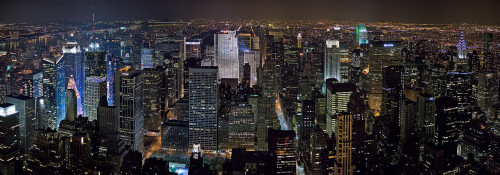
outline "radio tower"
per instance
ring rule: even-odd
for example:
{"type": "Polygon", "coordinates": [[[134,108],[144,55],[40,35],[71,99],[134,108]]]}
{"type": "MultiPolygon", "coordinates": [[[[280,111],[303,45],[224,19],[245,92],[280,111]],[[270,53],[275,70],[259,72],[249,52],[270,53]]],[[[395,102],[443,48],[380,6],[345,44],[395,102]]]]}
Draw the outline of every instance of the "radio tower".
{"type": "Polygon", "coordinates": [[[96,43],[95,38],[95,5],[94,1],[90,1],[92,2],[92,23],[93,27],[92,31],[91,42],[89,46],[90,50],[94,51],[98,50],[99,46],[99,45],[100,44],[96,43]]]}

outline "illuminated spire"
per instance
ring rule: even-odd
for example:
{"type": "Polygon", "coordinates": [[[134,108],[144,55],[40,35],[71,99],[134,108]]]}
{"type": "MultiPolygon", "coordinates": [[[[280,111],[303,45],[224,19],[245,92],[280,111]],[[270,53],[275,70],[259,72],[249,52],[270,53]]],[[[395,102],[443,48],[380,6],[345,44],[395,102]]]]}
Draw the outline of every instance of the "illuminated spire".
{"type": "Polygon", "coordinates": [[[462,30],[460,37],[460,39],[457,46],[457,54],[459,59],[462,59],[467,58],[466,52],[467,54],[467,48],[466,43],[464,39],[464,34],[462,30]]]}

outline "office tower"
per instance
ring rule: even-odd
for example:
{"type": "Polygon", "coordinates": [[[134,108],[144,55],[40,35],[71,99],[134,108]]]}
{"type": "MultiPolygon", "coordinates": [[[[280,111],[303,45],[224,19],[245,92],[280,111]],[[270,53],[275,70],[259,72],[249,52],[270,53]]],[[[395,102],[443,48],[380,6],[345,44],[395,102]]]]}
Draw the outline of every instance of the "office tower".
{"type": "Polygon", "coordinates": [[[153,68],[155,64],[155,60],[153,56],[153,49],[146,48],[142,48],[141,51],[141,70],[144,69],[149,68],[153,68]]]}
{"type": "Polygon", "coordinates": [[[326,41],[325,50],[324,73],[324,79],[323,79],[326,83],[326,80],[330,78],[334,78],[338,80],[341,80],[340,73],[340,44],[338,40],[328,40],[326,41]]]}
{"type": "Polygon", "coordinates": [[[98,112],[97,121],[98,134],[101,138],[99,144],[99,157],[102,162],[113,167],[111,172],[118,172],[121,164],[125,156],[128,152],[128,149],[126,149],[124,141],[121,138],[119,131],[119,127],[120,121],[118,108],[114,106],[108,106],[105,96],[102,96],[100,102],[99,107],[97,107],[98,112]]]}
{"type": "Polygon", "coordinates": [[[257,68],[261,65],[260,60],[261,62],[261,58],[260,51],[252,50],[248,51],[244,51],[244,61],[250,65],[250,85],[252,86],[257,84],[257,68]]]}
{"type": "Polygon", "coordinates": [[[145,68],[142,72],[143,90],[144,100],[143,104],[144,108],[144,131],[159,131],[160,129],[161,116],[160,115],[161,106],[160,106],[162,81],[163,81],[163,72],[161,69],[157,69],[145,68]]]}
{"type": "Polygon", "coordinates": [[[73,35],[71,35],[66,44],[62,49],[63,55],[65,78],[65,87],[69,88],[71,86],[78,93],[77,96],[78,97],[77,102],[77,109],[78,115],[83,115],[84,86],[84,80],[86,76],[84,74],[84,61],[82,53],[78,44],[75,39],[73,35]]]}
{"type": "Polygon", "coordinates": [[[107,61],[107,81],[106,79],[107,85],[107,97],[108,105],[114,105],[115,98],[114,93],[114,82],[115,72],[119,70],[122,66],[123,68],[123,59],[118,57],[107,57],[109,58],[107,61]]]}
{"type": "Polygon", "coordinates": [[[269,127],[276,128],[280,127],[276,112],[276,95],[277,87],[276,82],[275,65],[273,60],[269,59],[264,63],[263,77],[267,78],[263,79],[261,84],[262,90],[261,95],[258,100],[259,102],[257,106],[258,108],[258,115],[256,123],[257,125],[257,144],[258,150],[263,150],[261,151],[267,150],[267,144],[266,139],[268,135],[267,132],[269,127]]]}
{"type": "Polygon", "coordinates": [[[18,113],[19,121],[18,120],[19,126],[19,136],[20,150],[24,160],[26,160],[26,156],[28,155],[30,148],[32,144],[32,140],[36,127],[35,99],[31,97],[19,95],[8,95],[5,99],[5,103],[9,103],[15,105],[16,109],[18,113]]]}
{"type": "Polygon", "coordinates": [[[0,104],[0,139],[0,156],[0,173],[6,175],[15,174],[15,165],[16,159],[19,155],[19,145],[20,143],[18,135],[20,131],[19,130],[19,114],[14,104],[6,103],[2,103],[4,104],[0,104]]]}
{"type": "Polygon", "coordinates": [[[187,41],[186,42],[186,59],[189,58],[201,59],[202,54],[201,45],[201,39],[195,38],[196,39],[191,38],[187,41]]]}
{"type": "Polygon", "coordinates": [[[383,72],[382,81],[382,98],[383,104],[381,107],[381,113],[384,117],[388,118],[391,123],[395,123],[400,127],[400,117],[402,114],[402,107],[404,104],[405,97],[404,96],[404,79],[403,75],[404,71],[402,66],[390,66],[384,68],[383,72]]]}
{"type": "Polygon", "coordinates": [[[214,152],[217,150],[217,130],[218,96],[217,73],[218,67],[203,67],[201,68],[191,68],[189,71],[189,111],[189,145],[191,149],[194,144],[199,144],[201,149],[214,152]]]}
{"type": "Polygon", "coordinates": [[[270,157],[272,162],[271,166],[273,174],[292,175],[296,175],[297,156],[296,149],[295,136],[295,132],[291,130],[275,130],[269,127],[268,136],[269,140],[268,145],[268,153],[270,157]]]}
{"type": "Polygon", "coordinates": [[[106,83],[106,77],[102,76],[101,77],[97,76],[88,76],[90,77],[86,77],[86,80],[85,85],[86,83],[85,90],[86,98],[84,104],[84,113],[85,117],[89,118],[90,121],[97,120],[97,107],[98,107],[102,96],[106,96],[106,90],[107,92],[106,83]]]}
{"type": "Polygon", "coordinates": [[[326,115],[327,108],[326,105],[327,105],[325,96],[322,92],[316,91],[314,94],[313,98],[315,105],[315,116],[316,124],[320,126],[320,128],[324,130],[325,132],[327,129],[327,125],[326,127],[327,122],[326,115]]]}
{"type": "Polygon", "coordinates": [[[56,91],[56,99],[57,113],[57,117],[53,126],[57,130],[61,121],[66,118],[65,113],[66,115],[65,108],[65,101],[66,91],[68,88],[65,78],[65,61],[61,55],[59,58],[56,58],[55,64],[55,73],[56,79],[55,77],[56,91]]]}
{"type": "Polygon", "coordinates": [[[95,51],[93,52],[85,52],[85,77],[96,76],[103,77],[107,75],[107,57],[106,52],[99,51],[95,51]]]}
{"type": "Polygon", "coordinates": [[[301,136],[301,140],[309,140],[311,134],[316,125],[315,122],[315,104],[313,100],[305,100],[303,101],[302,102],[302,110],[301,114],[302,118],[301,136]]]}
{"type": "Polygon", "coordinates": [[[358,43],[358,45],[364,44],[368,44],[368,32],[365,25],[363,24],[357,24],[356,27],[356,39],[358,43]]]}
{"type": "Polygon", "coordinates": [[[355,85],[350,83],[340,83],[335,79],[327,79],[326,82],[326,126],[327,133],[330,137],[335,132],[336,124],[336,118],[339,113],[343,112],[347,112],[348,108],[349,99],[351,94],[356,91],[355,85]]]}
{"type": "Polygon", "coordinates": [[[488,138],[488,134],[485,122],[480,120],[473,120],[466,124],[464,128],[463,135],[460,139],[457,149],[457,155],[458,155],[465,159],[469,159],[469,154],[472,154],[476,162],[483,162],[480,160],[488,156],[487,151],[489,142],[488,138]]]}
{"type": "Polygon", "coordinates": [[[64,141],[60,137],[59,133],[55,130],[49,129],[40,129],[36,130],[34,135],[33,140],[32,148],[28,156],[27,171],[31,173],[39,172],[43,172],[47,174],[60,174],[63,166],[63,161],[65,157],[64,152],[64,141]]]}
{"type": "Polygon", "coordinates": [[[37,98],[42,96],[43,94],[43,72],[39,72],[37,73],[32,73],[24,75],[23,75],[22,79],[24,88],[22,89],[24,90],[23,95],[26,96],[33,97],[37,98]]]}
{"type": "Polygon", "coordinates": [[[240,148],[244,148],[249,151],[251,150],[255,150],[255,128],[256,128],[254,120],[254,115],[252,112],[252,106],[243,103],[238,105],[234,105],[230,107],[229,118],[228,132],[229,142],[228,149],[240,148]]]}
{"type": "Polygon", "coordinates": [[[218,79],[225,78],[235,78],[239,79],[239,71],[238,48],[238,41],[236,37],[236,31],[231,31],[223,30],[214,35],[215,61],[219,71],[218,75],[218,79]]]}
{"type": "Polygon", "coordinates": [[[175,120],[168,120],[164,122],[163,122],[161,128],[162,126],[161,130],[162,134],[161,135],[162,149],[176,151],[187,151],[189,147],[189,142],[188,144],[189,136],[189,122],[187,121],[175,120]]]}
{"type": "Polygon", "coordinates": [[[319,127],[315,127],[311,133],[309,137],[310,137],[309,147],[310,165],[310,170],[312,174],[321,174],[322,171],[326,171],[322,168],[327,168],[322,166],[323,163],[324,151],[327,147],[327,140],[326,135],[319,127]]]}
{"type": "Polygon", "coordinates": [[[124,140],[125,144],[131,146],[132,149],[141,152],[143,151],[144,137],[144,132],[143,128],[144,120],[143,95],[143,91],[142,74],[130,67],[125,67],[115,72],[115,106],[119,107],[120,126],[119,130],[122,138],[124,140]]]}
{"type": "Polygon", "coordinates": [[[369,105],[371,109],[377,110],[381,111],[382,97],[382,80],[383,68],[388,66],[399,65],[401,64],[401,43],[397,41],[377,41],[370,44],[368,60],[369,60],[369,70],[365,74],[367,79],[365,80],[368,84],[369,100],[369,105]]]}
{"type": "Polygon", "coordinates": [[[56,127],[58,122],[57,117],[58,117],[57,112],[57,94],[56,87],[57,89],[56,72],[56,63],[61,60],[56,60],[56,57],[44,57],[42,62],[43,68],[43,96],[44,110],[40,124],[40,128],[47,128],[49,127],[53,129],[57,129],[56,127]]]}
{"type": "Polygon", "coordinates": [[[478,78],[478,83],[477,102],[477,106],[489,116],[491,116],[487,118],[494,118],[495,112],[497,107],[495,106],[498,104],[499,94],[499,84],[500,74],[496,73],[479,73],[477,74],[478,78]]]}
{"type": "Polygon", "coordinates": [[[435,131],[436,133],[435,120],[436,120],[435,116],[435,112],[436,108],[435,105],[434,96],[427,94],[422,94],[418,96],[417,104],[417,125],[421,134],[420,135],[423,141],[426,142],[434,143],[437,141],[435,131]]]}
{"type": "Polygon", "coordinates": [[[335,143],[336,153],[334,169],[334,174],[345,175],[352,175],[354,172],[354,168],[352,164],[352,142],[353,138],[352,131],[353,120],[353,116],[347,113],[340,113],[337,117],[337,124],[335,130],[335,143]]]}
{"type": "Polygon", "coordinates": [[[471,112],[467,109],[469,108],[471,104],[473,99],[472,96],[472,74],[467,72],[448,72],[447,75],[446,96],[450,97],[458,101],[459,109],[460,112],[471,112]]]}
{"type": "Polygon", "coordinates": [[[250,72],[251,70],[250,65],[249,63],[245,63],[243,67],[243,75],[242,82],[248,85],[250,85],[250,72]]]}
{"type": "Polygon", "coordinates": [[[86,166],[91,160],[91,141],[88,134],[86,133],[76,133],[70,138],[69,149],[69,167],[70,171],[74,174],[83,174],[88,173],[86,166]]]}
{"type": "Polygon", "coordinates": [[[457,153],[457,145],[459,142],[459,138],[462,132],[462,129],[469,120],[467,116],[458,112],[458,102],[450,97],[440,97],[435,99],[436,111],[435,123],[436,129],[437,141],[438,145],[441,145],[444,150],[444,161],[451,161],[457,153]]]}
{"type": "Polygon", "coordinates": [[[184,97],[184,92],[183,88],[184,84],[184,77],[183,72],[184,74],[183,66],[179,66],[183,63],[180,58],[170,57],[169,55],[168,59],[165,60],[167,69],[166,71],[167,95],[168,102],[168,106],[171,107],[179,100],[184,97]]]}
{"type": "Polygon", "coordinates": [[[432,80],[431,84],[432,88],[433,94],[437,97],[445,96],[446,91],[447,77],[447,72],[446,68],[442,65],[433,65],[432,68],[431,78],[432,80]]]}
{"type": "Polygon", "coordinates": [[[250,51],[252,48],[252,33],[248,32],[241,31],[237,31],[237,36],[236,34],[237,42],[238,52],[239,80],[241,81],[243,77],[243,69],[242,69],[245,63],[244,54],[246,51],[250,51]]]}

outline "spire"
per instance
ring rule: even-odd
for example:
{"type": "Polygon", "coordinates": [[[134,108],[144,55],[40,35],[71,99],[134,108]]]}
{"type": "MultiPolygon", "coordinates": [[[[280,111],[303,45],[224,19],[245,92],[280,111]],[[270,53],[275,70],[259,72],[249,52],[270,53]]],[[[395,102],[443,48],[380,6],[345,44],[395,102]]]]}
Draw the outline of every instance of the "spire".
{"type": "Polygon", "coordinates": [[[457,45],[457,53],[458,59],[462,59],[466,58],[467,48],[466,43],[464,39],[464,34],[462,30],[460,37],[460,39],[457,45]]]}

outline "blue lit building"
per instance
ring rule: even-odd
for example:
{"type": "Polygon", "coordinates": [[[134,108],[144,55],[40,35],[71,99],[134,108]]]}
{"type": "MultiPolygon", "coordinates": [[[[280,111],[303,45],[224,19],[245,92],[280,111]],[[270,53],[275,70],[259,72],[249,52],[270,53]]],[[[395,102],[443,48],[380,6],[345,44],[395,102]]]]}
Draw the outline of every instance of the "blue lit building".
{"type": "Polygon", "coordinates": [[[107,99],[109,107],[114,105],[114,86],[115,72],[119,70],[122,66],[123,68],[123,59],[118,57],[110,56],[108,56],[107,63],[107,88],[107,99]]]}
{"type": "Polygon", "coordinates": [[[62,50],[63,52],[63,56],[65,76],[65,87],[70,88],[75,90],[77,94],[77,115],[83,115],[84,87],[84,77],[83,56],[79,46],[77,42],[75,42],[72,35],[62,50]]]}
{"type": "Polygon", "coordinates": [[[59,123],[65,118],[65,98],[66,92],[65,73],[64,58],[59,58],[61,59],[55,62],[56,66],[55,74],[56,94],[56,95],[57,117],[52,120],[56,123],[53,123],[53,127],[57,129],[59,127],[59,123]]]}

